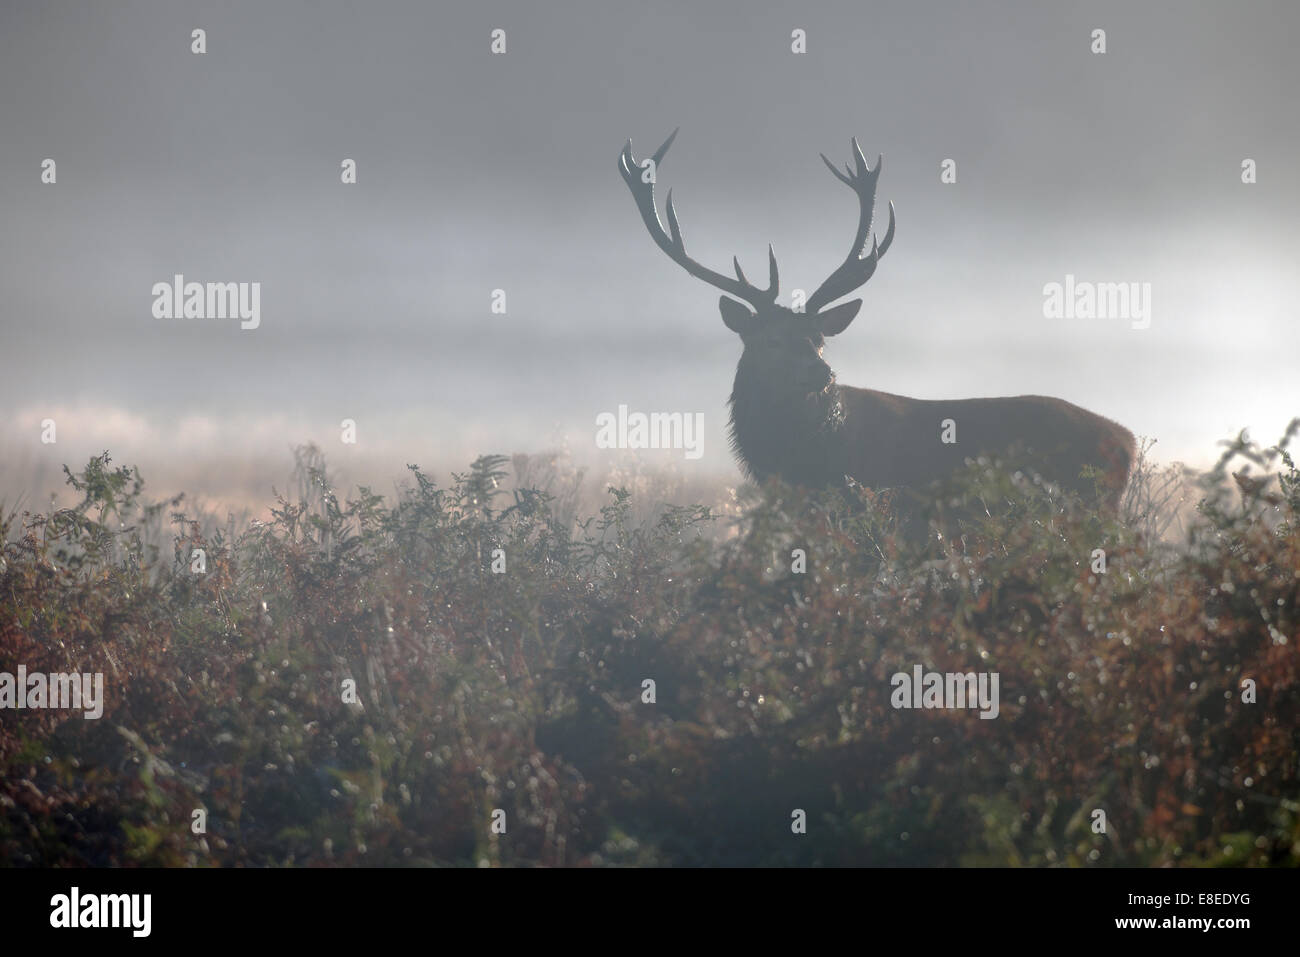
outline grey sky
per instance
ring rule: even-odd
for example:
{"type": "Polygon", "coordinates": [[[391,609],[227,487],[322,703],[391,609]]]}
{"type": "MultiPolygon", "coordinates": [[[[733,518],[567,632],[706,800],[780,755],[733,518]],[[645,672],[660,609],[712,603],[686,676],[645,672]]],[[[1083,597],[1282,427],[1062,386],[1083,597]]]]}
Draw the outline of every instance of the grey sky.
{"type": "Polygon", "coordinates": [[[0,322],[3,357],[0,491],[103,447],[147,472],[196,481],[212,495],[290,445],[313,438],[340,465],[396,478],[406,461],[458,468],[479,452],[541,450],[564,436],[579,454],[592,452],[595,415],[618,407],[704,412],[708,438],[699,463],[664,452],[679,468],[734,475],[722,428],[739,342],[720,323],[716,291],[686,276],[650,242],[615,167],[625,137],[642,157],[678,124],[682,130],[660,174],[661,194],[671,185],[692,255],[721,270],[733,256],[762,276],[766,243],[775,244],[785,287],[813,289],[846,254],[856,215],[851,195],[817,159],[848,160],[850,135],[886,157],[878,200],[897,204],[898,239],[865,291],[861,317],[826,350],[841,382],[932,398],[1031,393],[1059,395],[1160,440],[1161,457],[1208,461],[1217,440],[1242,427],[1271,442],[1300,406],[1294,278],[1298,252],[1297,6],[1292,3],[566,3],[5,3],[0,8],[0,322]],[[151,287],[178,272],[196,281],[261,281],[262,327],[244,333],[233,323],[153,319],[151,287]],[[1126,320],[1045,320],[1042,287],[1070,272],[1082,280],[1152,283],[1152,327],[1135,331],[1126,320]],[[340,447],[338,422],[357,419],[360,445],[340,447]],[[489,314],[489,293],[500,286],[509,294],[508,316],[489,314]],[[41,446],[39,421],[59,422],[59,444],[41,446]],[[490,55],[489,30],[507,30],[508,53],[490,55]],[[339,184],[343,158],[358,161],[358,185],[339,184]],[[57,160],[58,185],[40,184],[43,158],[57,160]],[[207,30],[208,53],[190,54],[192,28],[207,30]],[[1242,185],[1239,164],[1255,158],[1260,182],[1242,185]],[[1106,29],[1108,53],[1089,53],[1089,33],[1106,29]],[[807,30],[808,53],[789,52],[793,28],[807,30]],[[939,164],[954,158],[959,182],[940,184],[939,164]]]}

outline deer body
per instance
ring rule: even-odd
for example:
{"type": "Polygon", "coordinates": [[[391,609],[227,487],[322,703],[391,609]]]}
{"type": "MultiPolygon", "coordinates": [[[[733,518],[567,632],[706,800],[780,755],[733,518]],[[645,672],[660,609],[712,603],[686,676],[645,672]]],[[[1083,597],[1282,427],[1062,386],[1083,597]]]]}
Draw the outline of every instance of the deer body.
{"type": "Polygon", "coordinates": [[[893,204],[885,237],[864,253],[871,227],[880,161],[871,169],[854,139],[855,166],[841,172],[822,156],[832,173],[855,192],[859,202],[859,224],[848,257],[808,299],[802,313],[776,303],[779,285],[776,257],[769,246],[769,284],[765,290],[750,283],[735,260],[735,279],[706,268],[687,255],[670,192],[667,201],[668,230],[660,222],[653,195],[655,173],[677,133],[673,133],[650,159],[637,164],[628,141],[620,157],[620,169],[654,241],[692,275],[726,292],[718,304],[725,325],[740,337],[744,347],[730,401],[732,447],[746,472],[758,481],[776,475],[790,483],[815,487],[844,484],[846,477],[872,488],[921,488],[947,476],[980,455],[998,456],[1004,467],[1038,473],[1048,481],[1092,497],[1097,485],[1079,474],[1090,465],[1102,471],[1101,505],[1116,507],[1135,455],[1134,436],[1120,425],[1063,400],[1043,396],[926,400],[840,385],[823,357],[824,339],[841,333],[853,320],[862,304],[860,299],[829,305],[866,282],[893,241],[895,224],[893,204]]]}
{"type": "Polygon", "coordinates": [[[1063,400],[1042,396],[1025,396],[952,400],[920,400],[875,390],[834,385],[824,393],[775,402],[740,371],[730,401],[732,447],[747,474],[759,482],[773,475],[793,484],[818,487],[841,484],[846,476],[869,488],[922,488],[962,468],[966,460],[983,454],[1004,455],[1004,466],[1036,470],[1087,498],[1095,495],[1096,485],[1080,476],[1089,464],[1105,472],[1103,504],[1114,509],[1135,454],[1133,435],[1120,425],[1063,400]],[[1033,445],[1025,440],[1047,423],[1052,437],[1033,445]],[[950,444],[940,441],[944,422],[952,421],[956,441],[950,444]]]}

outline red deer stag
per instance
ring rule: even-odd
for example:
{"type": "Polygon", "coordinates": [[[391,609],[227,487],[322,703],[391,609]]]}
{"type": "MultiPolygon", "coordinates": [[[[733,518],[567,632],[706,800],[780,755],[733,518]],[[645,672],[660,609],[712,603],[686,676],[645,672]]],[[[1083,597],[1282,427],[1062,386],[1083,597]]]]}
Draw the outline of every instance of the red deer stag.
{"type": "Polygon", "coordinates": [[[653,169],[634,160],[629,139],[620,156],[620,169],[653,239],[668,256],[690,274],[726,292],[718,304],[726,326],[741,337],[743,348],[730,400],[732,446],[747,474],[759,481],[772,474],[794,484],[817,487],[843,484],[847,476],[870,488],[920,488],[953,473],[970,457],[1016,451],[1047,480],[1095,499],[1097,484],[1080,477],[1086,465],[1101,470],[1102,505],[1116,508],[1134,457],[1134,436],[1120,425],[1061,399],[1039,396],[926,400],[840,385],[823,357],[824,338],[844,332],[859,311],[862,299],[829,305],[867,283],[892,242],[896,228],[892,202],[886,236],[865,254],[882,160],[870,169],[855,137],[852,142],[857,168],[841,172],[822,154],[832,173],[858,196],[859,222],[848,256],[808,299],[802,314],[778,303],[778,265],[769,244],[769,284],[765,290],[750,283],[734,258],[735,278],[713,271],[687,256],[670,189],[666,205],[668,229],[660,221],[654,198],[654,177],[678,131],[674,131],[653,155],[653,169]]]}

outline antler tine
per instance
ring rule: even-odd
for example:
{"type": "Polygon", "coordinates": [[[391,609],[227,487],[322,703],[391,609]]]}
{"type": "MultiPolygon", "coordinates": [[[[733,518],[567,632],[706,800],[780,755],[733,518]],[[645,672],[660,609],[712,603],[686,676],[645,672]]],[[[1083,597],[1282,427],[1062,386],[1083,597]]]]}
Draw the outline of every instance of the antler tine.
{"type": "Polygon", "coordinates": [[[823,306],[863,285],[873,274],[879,259],[886,252],[893,240],[895,229],[895,214],[893,204],[889,203],[890,219],[884,241],[878,245],[871,231],[877,182],[884,162],[880,155],[874,168],[869,166],[855,136],[851,142],[856,170],[846,165],[846,172],[841,173],[823,153],[822,159],[837,179],[849,186],[858,196],[860,209],[858,227],[848,257],[822,284],[806,302],[806,311],[814,314],[823,306]],[[872,251],[864,257],[863,252],[869,234],[872,239],[872,251]]]}
{"type": "MultiPolygon", "coordinates": [[[[779,271],[773,247],[769,243],[769,288],[763,292],[765,297],[774,300],[779,292],[779,271]]],[[[747,285],[753,287],[744,274],[737,257],[733,257],[733,263],[738,279],[747,285]]]]}
{"type": "MultiPolygon", "coordinates": [[[[872,171],[867,164],[866,159],[855,136],[851,138],[851,143],[855,156],[857,167],[857,175],[862,176],[872,171]]],[[[882,157],[878,153],[878,163],[875,171],[878,176],[880,166],[880,162],[882,157]]]]}
{"type": "Polygon", "coordinates": [[[895,231],[895,209],[892,200],[888,203],[889,213],[889,222],[884,240],[879,247],[879,255],[883,256],[889,247],[893,240],[895,231]]]}
{"type": "Polygon", "coordinates": [[[824,153],[820,153],[821,158],[827,167],[838,179],[851,187],[853,185],[851,177],[839,171],[824,153]]]}
{"type": "MultiPolygon", "coordinates": [[[[670,189],[666,199],[667,231],[659,218],[654,199],[654,183],[642,182],[640,165],[635,161],[629,138],[620,154],[620,172],[632,194],[651,237],[664,252],[694,277],[701,279],[756,308],[765,303],[774,302],[779,292],[778,270],[774,253],[769,244],[770,284],[766,290],[760,289],[747,281],[737,259],[732,257],[737,277],[733,279],[705,267],[687,255],[670,189]]],[[[674,131],[651,157],[657,170],[678,132],[674,131]]]]}
{"type": "MultiPolygon", "coordinates": [[[[652,156],[657,168],[678,134],[680,127],[677,127],[669,136],[659,148],[652,156]]],[[[628,144],[630,150],[630,138],[628,144]]]]}

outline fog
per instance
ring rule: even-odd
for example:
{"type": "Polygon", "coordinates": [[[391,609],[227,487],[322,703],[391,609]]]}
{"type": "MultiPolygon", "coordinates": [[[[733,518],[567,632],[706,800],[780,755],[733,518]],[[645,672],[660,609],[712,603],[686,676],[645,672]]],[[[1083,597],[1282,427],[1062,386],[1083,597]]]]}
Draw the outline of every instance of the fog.
{"type": "Polygon", "coordinates": [[[857,209],[817,156],[848,161],[850,136],[885,158],[878,205],[896,203],[898,238],[863,293],[862,315],[826,352],[841,382],[927,398],[1055,394],[1157,439],[1159,457],[1207,465],[1218,441],[1242,428],[1271,441],[1300,409],[1300,384],[1286,363],[1300,352],[1293,296],[1300,194],[1292,170],[1300,140],[1292,100],[1300,69],[1291,49],[1300,14],[1290,3],[1093,5],[879,3],[429,4],[424,3],[52,3],[4,6],[0,14],[0,326],[3,344],[0,500],[41,499],[61,483],[59,469],[106,449],[164,493],[183,490],[217,501],[259,502],[289,472],[292,446],[315,441],[346,482],[398,480],[411,462],[443,475],[483,453],[569,448],[576,461],[619,462],[595,448],[596,416],[619,408],[704,414],[705,440],[698,460],[669,449],[646,455],[696,481],[740,478],[725,441],[726,401],[741,345],[719,320],[716,290],[690,278],[651,243],[615,168],[628,136],[641,157],[682,127],[659,178],[673,193],[691,254],[722,271],[734,255],[757,276],[773,242],[787,288],[813,289],[847,254],[857,209]],[[200,281],[261,283],[261,325],[247,331],[232,321],[154,318],[152,287],[179,274],[200,281]],[[1043,287],[1067,278],[1150,284],[1150,327],[1119,318],[1046,318],[1043,287]],[[207,53],[191,53],[193,29],[206,30],[207,53]],[[807,53],[791,53],[793,29],[806,30],[807,53]],[[506,53],[491,53],[490,32],[505,30],[506,53]],[[357,183],[341,183],[343,160],[356,161],[357,183]],[[44,159],[56,160],[56,183],[41,182],[44,159]],[[491,312],[493,290],[505,290],[506,314],[491,312]],[[1244,160],[1256,162],[1257,183],[1242,183],[1244,160]],[[1091,52],[1096,28],[1106,31],[1106,53],[1091,52]],[[356,423],[356,444],[342,442],[344,419],[356,423]],[[956,182],[941,182],[943,161],[955,162],[956,182]],[[45,420],[55,421],[57,442],[42,442],[45,420]]]}

